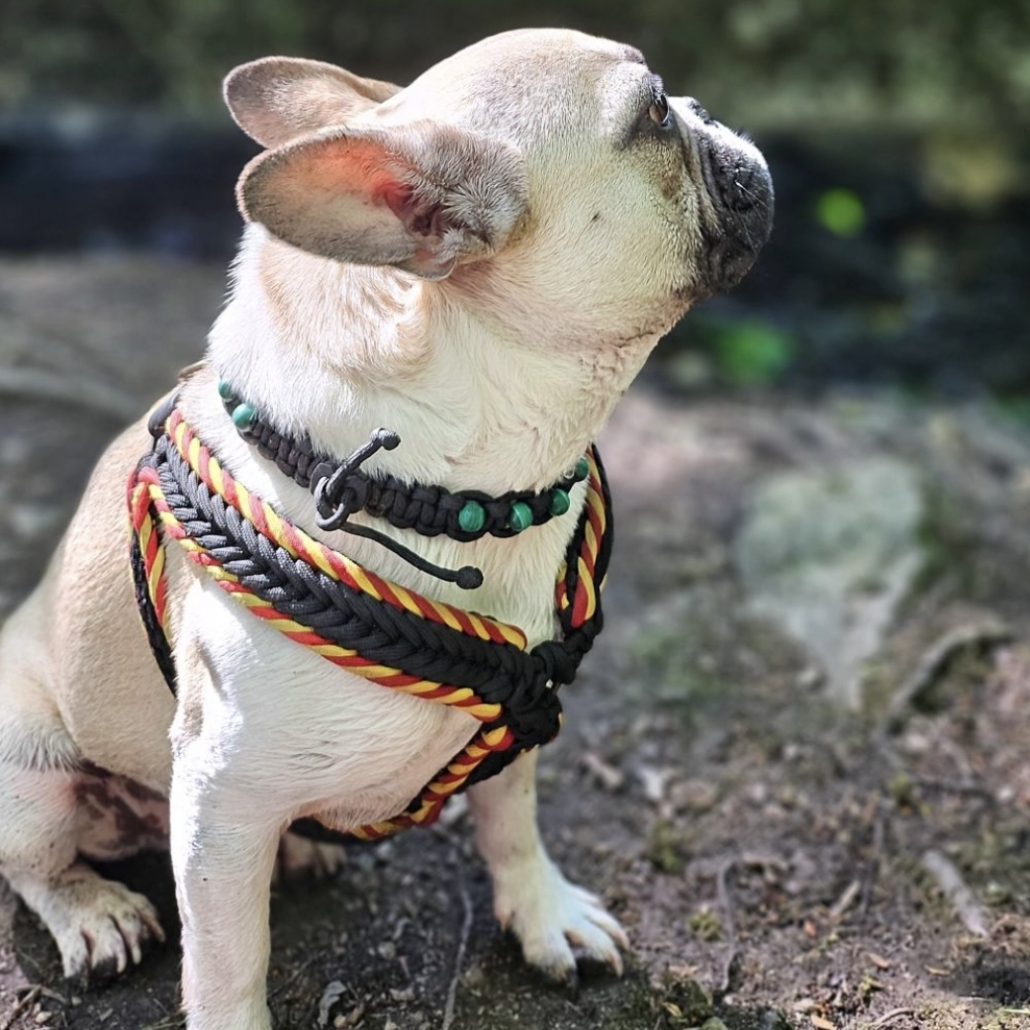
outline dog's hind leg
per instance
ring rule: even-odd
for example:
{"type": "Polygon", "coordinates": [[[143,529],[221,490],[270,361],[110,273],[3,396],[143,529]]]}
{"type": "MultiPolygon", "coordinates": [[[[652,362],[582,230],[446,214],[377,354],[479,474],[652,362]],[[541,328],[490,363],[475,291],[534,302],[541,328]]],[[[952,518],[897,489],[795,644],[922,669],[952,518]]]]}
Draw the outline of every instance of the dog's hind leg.
{"type": "Polygon", "coordinates": [[[147,899],[105,879],[79,860],[83,810],[80,789],[85,777],[78,752],[42,682],[47,662],[39,633],[40,597],[37,593],[0,630],[0,873],[48,928],[57,943],[66,976],[84,976],[119,971],[140,958],[145,940],[163,937],[157,916],[147,899]]]}
{"type": "Polygon", "coordinates": [[[556,980],[571,981],[576,978],[576,955],[603,963],[622,974],[621,948],[628,948],[628,941],[622,928],[593,893],[568,881],[544,850],[537,827],[535,778],[537,757],[534,751],[520,756],[499,775],[473,786],[469,792],[470,806],[476,825],[477,846],[488,864],[493,882],[495,914],[502,926],[513,931],[519,939],[525,960],[556,980]]]}

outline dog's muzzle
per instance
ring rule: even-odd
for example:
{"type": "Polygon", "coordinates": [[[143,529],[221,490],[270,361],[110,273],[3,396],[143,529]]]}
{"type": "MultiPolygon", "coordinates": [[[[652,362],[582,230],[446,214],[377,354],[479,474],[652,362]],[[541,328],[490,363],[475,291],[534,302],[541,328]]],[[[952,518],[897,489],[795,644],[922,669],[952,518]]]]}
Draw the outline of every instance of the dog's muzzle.
{"type": "Polygon", "coordinates": [[[711,293],[723,292],[737,285],[750,269],[771,233],[774,208],[774,194],[772,180],[765,162],[753,147],[713,120],[705,131],[697,133],[696,137],[704,183],[717,217],[717,228],[705,230],[704,278],[711,293]]]}

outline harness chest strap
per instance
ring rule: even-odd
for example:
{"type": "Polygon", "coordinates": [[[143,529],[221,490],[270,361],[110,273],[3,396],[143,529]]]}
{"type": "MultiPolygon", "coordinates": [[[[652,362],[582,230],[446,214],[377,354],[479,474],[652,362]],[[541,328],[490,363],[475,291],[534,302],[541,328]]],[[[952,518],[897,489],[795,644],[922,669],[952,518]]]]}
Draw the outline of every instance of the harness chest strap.
{"type": "Polygon", "coordinates": [[[163,548],[171,539],[232,598],[278,631],[327,660],[384,687],[461,709],[483,723],[480,731],[397,817],[350,831],[353,836],[374,841],[410,826],[433,823],[447,799],[472,783],[498,773],[520,752],[550,741],[560,728],[561,710],[556,688],[570,681],[603,625],[599,596],[612,546],[610,499],[599,455],[593,447],[588,453],[587,500],[557,579],[555,601],[563,638],[527,650],[526,636],[518,627],[430,599],[384,579],[307,535],[233,478],[194,433],[177,409],[173,409],[129,483],[133,568],[138,606],[160,669],[174,692],[175,670],[167,635],[167,591],[163,548]]]}

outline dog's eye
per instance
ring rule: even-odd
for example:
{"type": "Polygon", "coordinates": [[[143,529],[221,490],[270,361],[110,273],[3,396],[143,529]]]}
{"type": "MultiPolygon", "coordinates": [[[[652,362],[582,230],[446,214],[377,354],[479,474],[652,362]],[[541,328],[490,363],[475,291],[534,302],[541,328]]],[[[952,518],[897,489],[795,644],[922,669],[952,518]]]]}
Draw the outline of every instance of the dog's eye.
{"type": "Polygon", "coordinates": [[[655,98],[648,110],[649,117],[654,124],[663,130],[671,128],[672,122],[672,115],[668,99],[664,91],[656,93],[655,98]]]}

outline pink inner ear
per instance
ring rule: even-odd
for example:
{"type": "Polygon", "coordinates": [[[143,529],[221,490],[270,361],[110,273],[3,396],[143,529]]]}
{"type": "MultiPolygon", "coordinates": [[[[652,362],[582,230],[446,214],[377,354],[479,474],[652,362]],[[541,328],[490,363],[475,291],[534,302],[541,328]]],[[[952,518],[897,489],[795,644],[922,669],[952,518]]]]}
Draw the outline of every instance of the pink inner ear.
{"type": "Polygon", "coordinates": [[[381,198],[411,234],[424,237],[441,237],[445,228],[442,207],[424,202],[420,204],[414,187],[393,182],[385,184],[376,191],[376,195],[381,198]]]}
{"type": "Polygon", "coordinates": [[[373,194],[374,199],[378,202],[385,203],[399,220],[407,222],[412,207],[413,197],[413,186],[387,180],[378,185],[373,194]]]}
{"type": "Polygon", "coordinates": [[[332,194],[343,192],[366,196],[376,205],[386,203],[398,218],[402,218],[401,209],[407,205],[404,199],[412,193],[410,187],[399,184],[384,165],[382,151],[378,148],[351,142],[342,151],[335,142],[314,148],[308,152],[301,150],[296,156],[293,166],[295,175],[302,178],[308,188],[332,194]],[[391,198],[395,195],[401,199],[396,207],[391,198]]]}

